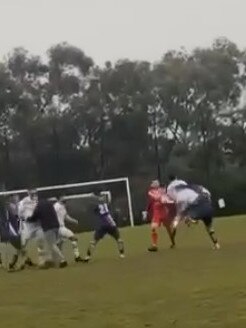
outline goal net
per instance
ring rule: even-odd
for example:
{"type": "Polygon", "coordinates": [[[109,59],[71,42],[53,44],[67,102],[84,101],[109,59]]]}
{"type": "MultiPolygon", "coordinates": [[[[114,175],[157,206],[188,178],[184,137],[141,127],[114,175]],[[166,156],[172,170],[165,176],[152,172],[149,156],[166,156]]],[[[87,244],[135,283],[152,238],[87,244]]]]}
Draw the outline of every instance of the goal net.
{"type": "MultiPolygon", "coordinates": [[[[79,220],[79,225],[76,232],[89,231],[94,229],[98,221],[94,212],[94,210],[97,201],[94,193],[99,192],[104,193],[107,197],[110,203],[110,206],[113,216],[119,227],[126,226],[134,226],[134,222],[131,193],[128,178],[118,178],[116,179],[104,180],[81,183],[41,187],[37,188],[40,197],[49,199],[55,201],[60,194],[65,197],[69,215],[79,220]]],[[[16,190],[12,191],[1,192],[0,195],[6,197],[10,195],[17,194],[22,198],[26,195],[27,190],[16,190]]]]}

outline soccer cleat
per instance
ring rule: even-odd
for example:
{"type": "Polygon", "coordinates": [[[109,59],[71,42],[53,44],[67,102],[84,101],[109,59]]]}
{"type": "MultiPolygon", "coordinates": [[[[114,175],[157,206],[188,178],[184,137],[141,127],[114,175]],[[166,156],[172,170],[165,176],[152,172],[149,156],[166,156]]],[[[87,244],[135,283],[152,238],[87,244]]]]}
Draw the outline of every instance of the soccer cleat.
{"type": "Polygon", "coordinates": [[[84,262],[84,260],[79,256],[77,257],[75,257],[75,262],[78,262],[76,263],[80,262],[84,262]]]}
{"type": "Polygon", "coordinates": [[[26,270],[25,269],[25,264],[21,264],[23,265],[20,265],[19,270],[20,271],[26,270]]]}
{"type": "Polygon", "coordinates": [[[12,262],[9,266],[8,271],[14,271],[16,268],[15,264],[12,264],[12,262]]]}
{"type": "Polygon", "coordinates": [[[220,250],[221,247],[219,243],[218,242],[214,244],[214,250],[220,250]]]}
{"type": "Polygon", "coordinates": [[[83,257],[83,262],[88,263],[91,259],[91,257],[87,255],[84,259],[83,257]]]}
{"type": "Polygon", "coordinates": [[[123,259],[125,258],[125,254],[120,254],[120,258],[123,259]]]}
{"type": "Polygon", "coordinates": [[[175,244],[171,244],[170,247],[170,249],[175,249],[176,247],[176,245],[175,244]]]}
{"type": "Polygon", "coordinates": [[[26,265],[30,267],[34,267],[35,265],[30,258],[27,258],[25,262],[25,266],[26,265]]]}
{"type": "Polygon", "coordinates": [[[156,246],[152,246],[148,248],[148,251],[151,252],[157,252],[158,251],[158,247],[156,246]]]}
{"type": "Polygon", "coordinates": [[[62,261],[59,265],[59,268],[64,268],[68,266],[68,263],[66,261],[62,261]]]}

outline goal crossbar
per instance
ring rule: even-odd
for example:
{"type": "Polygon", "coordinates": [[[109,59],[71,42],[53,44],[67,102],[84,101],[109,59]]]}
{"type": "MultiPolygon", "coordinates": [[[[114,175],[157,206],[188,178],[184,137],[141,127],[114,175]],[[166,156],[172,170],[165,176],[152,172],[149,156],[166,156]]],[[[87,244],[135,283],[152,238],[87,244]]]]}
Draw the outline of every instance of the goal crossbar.
{"type": "MultiPolygon", "coordinates": [[[[128,177],[123,177],[119,178],[103,180],[100,180],[87,182],[68,184],[66,184],[51,186],[38,187],[36,191],[46,191],[64,189],[76,188],[80,187],[93,186],[101,184],[107,184],[112,183],[123,182],[126,184],[127,200],[128,200],[129,214],[130,223],[133,228],[134,224],[134,219],[132,201],[129,179],[128,177]]],[[[15,194],[20,194],[25,193],[29,190],[25,189],[19,189],[21,190],[4,191],[0,192],[0,196],[7,196],[15,194]]]]}

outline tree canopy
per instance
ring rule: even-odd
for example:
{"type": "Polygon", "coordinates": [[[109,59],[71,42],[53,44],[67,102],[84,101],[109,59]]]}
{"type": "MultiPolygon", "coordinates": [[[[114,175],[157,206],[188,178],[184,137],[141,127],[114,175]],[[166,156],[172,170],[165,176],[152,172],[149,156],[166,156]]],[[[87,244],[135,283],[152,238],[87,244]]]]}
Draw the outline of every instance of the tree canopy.
{"type": "Polygon", "coordinates": [[[240,196],[246,189],[246,94],[245,90],[246,76],[246,53],[242,51],[232,42],[224,38],[216,39],[210,48],[197,48],[190,52],[183,50],[166,52],[158,62],[153,63],[123,59],[114,64],[107,62],[103,67],[99,67],[80,49],[66,43],[57,44],[47,51],[48,61],[33,55],[22,48],[16,48],[0,64],[0,182],[8,189],[24,187],[33,184],[37,185],[66,183],[112,177],[130,176],[135,192],[140,197],[144,185],[157,176],[157,161],[159,161],[163,183],[168,172],[174,172],[182,177],[208,186],[215,195],[222,196],[229,200],[231,212],[245,211],[246,206],[240,196]]]}

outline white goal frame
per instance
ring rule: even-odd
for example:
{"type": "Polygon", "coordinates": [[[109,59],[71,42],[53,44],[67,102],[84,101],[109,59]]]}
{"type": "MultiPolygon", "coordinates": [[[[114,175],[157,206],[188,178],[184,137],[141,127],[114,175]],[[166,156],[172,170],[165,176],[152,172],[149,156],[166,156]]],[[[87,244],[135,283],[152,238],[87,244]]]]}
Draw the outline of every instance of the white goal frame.
{"type": "MultiPolygon", "coordinates": [[[[120,178],[111,179],[105,180],[100,180],[87,182],[79,183],[68,184],[49,186],[39,187],[38,186],[37,191],[45,191],[54,190],[67,189],[79,187],[93,186],[102,184],[106,184],[122,182],[125,183],[128,203],[129,213],[130,226],[134,228],[134,219],[132,201],[132,197],[130,187],[129,178],[127,177],[122,177],[120,178]]],[[[18,190],[6,191],[0,192],[0,196],[6,196],[16,194],[20,194],[25,193],[29,190],[25,189],[22,189],[18,190]]]]}

